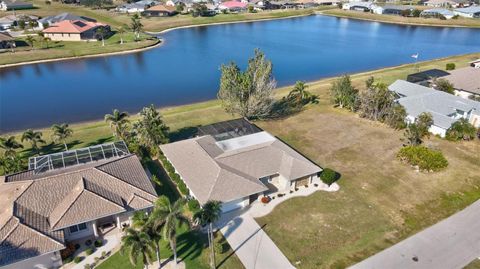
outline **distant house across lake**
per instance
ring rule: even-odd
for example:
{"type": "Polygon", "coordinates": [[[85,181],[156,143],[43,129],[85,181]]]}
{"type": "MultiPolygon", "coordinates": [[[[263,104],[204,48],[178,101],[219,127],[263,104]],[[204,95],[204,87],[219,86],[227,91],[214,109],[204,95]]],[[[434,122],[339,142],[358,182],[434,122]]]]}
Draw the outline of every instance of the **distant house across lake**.
{"type": "Polygon", "coordinates": [[[176,7],[165,5],[155,5],[157,6],[153,6],[145,10],[142,14],[142,15],[146,16],[159,17],[165,17],[172,16],[177,14],[176,7]]]}
{"type": "Polygon", "coordinates": [[[54,24],[48,28],[42,31],[47,38],[48,36],[51,40],[58,41],[96,41],[97,39],[96,31],[100,28],[105,28],[110,33],[110,26],[102,23],[93,22],[77,20],[72,21],[66,20],[54,24]]]}
{"type": "Polygon", "coordinates": [[[30,2],[26,2],[14,0],[3,0],[1,1],[0,2],[0,10],[4,11],[11,10],[29,9],[33,8],[33,4],[30,2]]]}

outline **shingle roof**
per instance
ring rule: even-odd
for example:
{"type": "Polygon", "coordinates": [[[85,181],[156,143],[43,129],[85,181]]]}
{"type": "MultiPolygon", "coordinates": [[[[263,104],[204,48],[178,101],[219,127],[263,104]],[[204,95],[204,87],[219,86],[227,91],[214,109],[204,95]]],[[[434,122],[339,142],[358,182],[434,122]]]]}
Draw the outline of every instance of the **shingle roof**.
{"type": "MultiPolygon", "coordinates": [[[[4,183],[0,183],[0,199],[0,208],[7,208],[0,212],[0,253],[18,251],[11,257],[20,257],[35,256],[57,250],[64,242],[63,228],[126,211],[151,207],[156,197],[155,191],[137,157],[131,154],[125,156],[87,164],[36,174],[24,173],[19,181],[8,181],[9,177],[7,176],[4,183]],[[29,239],[20,237],[28,233],[42,235],[41,239],[32,238],[31,245],[28,250],[21,244],[29,239]],[[5,234],[5,229],[12,229],[11,218],[15,218],[19,222],[17,226],[18,231],[6,239],[5,234]],[[5,196],[4,192],[13,190],[17,193],[5,196]]],[[[15,262],[15,258],[0,260],[0,265],[15,262]]]]}
{"type": "Polygon", "coordinates": [[[170,13],[172,13],[176,12],[176,8],[174,6],[160,5],[156,5],[146,9],[149,11],[162,11],[170,13]]]}
{"type": "Polygon", "coordinates": [[[456,89],[466,91],[471,93],[480,94],[480,68],[466,67],[450,71],[450,75],[443,77],[452,83],[456,89]]]}
{"type": "Polygon", "coordinates": [[[62,21],[68,20],[70,21],[81,20],[85,21],[96,22],[96,20],[88,17],[75,15],[76,14],[66,13],[60,13],[60,14],[52,16],[45,17],[39,20],[39,23],[47,23],[51,24],[56,23],[62,21]]]}
{"type": "Polygon", "coordinates": [[[303,156],[276,138],[265,132],[261,132],[217,142],[213,137],[209,135],[190,139],[160,146],[162,151],[175,168],[199,202],[203,204],[209,200],[217,200],[226,202],[264,191],[269,189],[258,180],[262,177],[280,174],[289,180],[293,180],[320,172],[321,168],[311,162],[303,156]]]}
{"type": "Polygon", "coordinates": [[[397,100],[401,105],[405,107],[407,114],[416,117],[422,113],[425,112],[431,113],[434,121],[434,125],[447,129],[448,129],[455,120],[452,115],[458,110],[468,112],[472,110],[480,111],[480,102],[466,99],[440,91],[435,90],[401,80],[397,80],[393,84],[389,86],[389,90],[405,95],[397,100]]]}

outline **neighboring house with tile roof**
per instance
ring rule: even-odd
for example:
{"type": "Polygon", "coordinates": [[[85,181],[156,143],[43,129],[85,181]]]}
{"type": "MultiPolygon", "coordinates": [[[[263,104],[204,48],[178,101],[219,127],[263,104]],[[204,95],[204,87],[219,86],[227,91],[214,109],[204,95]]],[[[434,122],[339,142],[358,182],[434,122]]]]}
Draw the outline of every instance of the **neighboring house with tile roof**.
{"type": "Polygon", "coordinates": [[[151,17],[149,16],[156,17],[165,17],[172,16],[177,14],[176,7],[167,5],[160,4],[162,5],[156,5],[151,7],[147,9],[143,12],[142,13],[143,16],[146,16],[151,17]]]}
{"type": "Polygon", "coordinates": [[[449,71],[451,74],[442,78],[452,83],[455,89],[455,94],[464,98],[470,98],[473,94],[473,96],[480,97],[480,68],[470,67],[461,68],[449,71]]]}
{"type": "Polygon", "coordinates": [[[54,41],[96,41],[98,38],[96,32],[99,28],[105,28],[110,33],[110,26],[102,23],[86,21],[82,20],[65,20],[54,24],[42,31],[44,35],[54,41]]]}
{"type": "Polygon", "coordinates": [[[57,268],[62,265],[59,251],[65,248],[68,241],[102,236],[106,227],[122,229],[125,225],[129,225],[134,212],[140,210],[148,210],[152,208],[157,195],[149,178],[137,157],[133,153],[83,164],[78,164],[65,168],[36,172],[32,170],[5,176],[0,184],[0,267],[5,269],[42,268],[57,268]]]}
{"type": "Polygon", "coordinates": [[[207,126],[201,127],[201,136],[160,146],[163,153],[170,162],[190,190],[190,194],[203,204],[210,200],[217,200],[223,202],[222,209],[225,212],[246,206],[252,201],[257,199],[259,194],[280,191],[287,191],[296,187],[307,185],[318,179],[318,175],[322,169],[286,144],[275,137],[257,127],[251,129],[245,124],[241,126],[233,124],[229,121],[222,126],[216,126],[213,131],[207,126]]]}
{"type": "Polygon", "coordinates": [[[388,87],[390,91],[395,92],[398,97],[396,101],[406,109],[407,115],[406,121],[410,123],[414,122],[419,115],[424,112],[431,113],[433,120],[433,124],[429,131],[434,134],[444,137],[447,131],[454,122],[462,118],[467,119],[470,123],[476,127],[480,127],[480,102],[466,99],[440,91],[402,80],[397,80],[388,87]]]}

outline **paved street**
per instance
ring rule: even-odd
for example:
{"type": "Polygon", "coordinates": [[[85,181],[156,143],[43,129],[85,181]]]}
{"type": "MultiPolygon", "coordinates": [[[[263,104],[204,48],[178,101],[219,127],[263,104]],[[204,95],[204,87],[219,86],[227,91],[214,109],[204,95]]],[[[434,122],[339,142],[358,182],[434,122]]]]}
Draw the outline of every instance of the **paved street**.
{"type": "Polygon", "coordinates": [[[243,214],[235,217],[229,221],[224,222],[222,225],[221,231],[236,254],[247,269],[287,269],[294,268],[283,254],[268,236],[257,223],[247,212],[243,214]]]}
{"type": "Polygon", "coordinates": [[[407,268],[412,269],[427,269],[431,268],[440,269],[460,269],[475,259],[480,256],[480,200],[462,211],[428,228],[393,246],[349,268],[352,269],[403,269],[407,268]]]}

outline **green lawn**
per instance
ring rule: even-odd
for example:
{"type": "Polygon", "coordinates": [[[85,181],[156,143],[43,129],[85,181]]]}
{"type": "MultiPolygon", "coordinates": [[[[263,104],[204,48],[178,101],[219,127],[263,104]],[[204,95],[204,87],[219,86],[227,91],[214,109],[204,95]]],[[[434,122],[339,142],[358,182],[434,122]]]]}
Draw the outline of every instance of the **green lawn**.
{"type": "MultiPolygon", "coordinates": [[[[368,20],[384,22],[389,23],[412,24],[428,25],[435,26],[448,26],[471,27],[480,27],[480,20],[476,19],[467,18],[459,17],[458,19],[442,20],[435,18],[423,18],[407,17],[392,15],[374,14],[374,13],[354,11],[350,10],[334,9],[322,11],[323,14],[336,16],[350,18],[368,20]]],[[[417,9],[425,9],[425,6],[416,6],[417,9]]]]}
{"type": "Polygon", "coordinates": [[[75,57],[98,54],[118,52],[148,47],[156,44],[160,41],[154,38],[143,36],[139,42],[134,41],[134,37],[133,33],[123,33],[124,44],[120,44],[121,36],[120,34],[116,34],[105,40],[105,46],[102,46],[102,41],[92,42],[77,42],[55,41],[50,41],[47,49],[47,43],[43,42],[38,36],[33,48],[27,45],[24,38],[17,39],[17,44],[24,44],[20,46],[13,52],[8,51],[0,54],[0,65],[25,62],[39,60],[43,60],[70,57],[75,57]]]}

